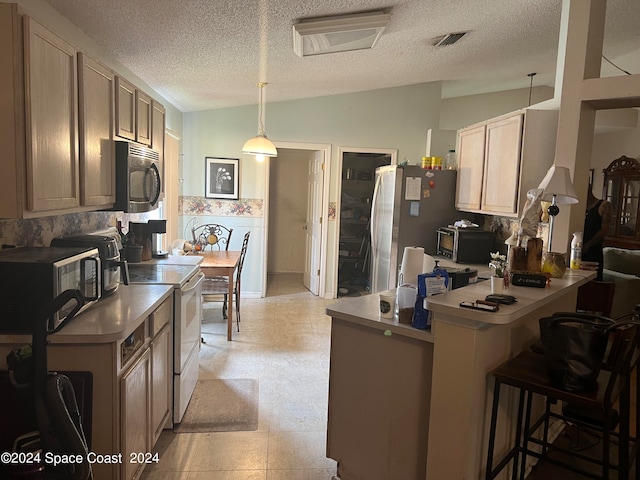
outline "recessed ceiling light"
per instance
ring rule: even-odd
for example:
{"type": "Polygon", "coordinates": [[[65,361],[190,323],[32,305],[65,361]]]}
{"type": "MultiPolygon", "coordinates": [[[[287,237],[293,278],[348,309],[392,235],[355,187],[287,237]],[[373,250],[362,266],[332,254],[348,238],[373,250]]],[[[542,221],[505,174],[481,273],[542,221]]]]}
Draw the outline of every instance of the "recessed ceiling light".
{"type": "Polygon", "coordinates": [[[294,52],[301,57],[338,52],[373,48],[392,15],[382,10],[375,11],[327,17],[323,17],[304,19],[293,25],[294,52]]]}

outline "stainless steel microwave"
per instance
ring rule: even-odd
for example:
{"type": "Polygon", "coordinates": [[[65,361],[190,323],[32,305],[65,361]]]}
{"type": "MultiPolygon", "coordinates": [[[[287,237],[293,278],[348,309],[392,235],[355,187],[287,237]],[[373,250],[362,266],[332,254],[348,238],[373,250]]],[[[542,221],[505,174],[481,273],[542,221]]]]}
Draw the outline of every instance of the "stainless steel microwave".
{"type": "Polygon", "coordinates": [[[494,233],[473,227],[461,228],[449,226],[450,227],[440,227],[437,231],[437,254],[448,258],[457,263],[476,264],[489,263],[490,259],[490,254],[494,247],[494,233]]]}
{"type": "MultiPolygon", "coordinates": [[[[79,290],[85,302],[80,311],[85,310],[101,298],[101,264],[98,250],[94,248],[80,247],[24,247],[4,250],[0,252],[0,333],[9,333],[32,334],[34,323],[41,310],[66,290],[79,290]]],[[[49,327],[54,328],[76,307],[76,302],[69,302],[53,315],[53,324],[49,327]]]]}
{"type": "Polygon", "coordinates": [[[162,179],[159,168],[159,152],[145,146],[125,141],[116,141],[116,200],[113,210],[117,210],[130,213],[146,212],[157,208],[160,196],[162,179]]]}

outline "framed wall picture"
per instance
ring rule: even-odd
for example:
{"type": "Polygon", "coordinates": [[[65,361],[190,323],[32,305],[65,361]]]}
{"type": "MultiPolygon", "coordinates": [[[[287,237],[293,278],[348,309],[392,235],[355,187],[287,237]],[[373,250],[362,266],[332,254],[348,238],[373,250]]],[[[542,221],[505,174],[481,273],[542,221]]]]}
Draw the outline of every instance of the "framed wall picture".
{"type": "Polygon", "coordinates": [[[205,198],[232,199],[238,199],[239,171],[239,159],[210,157],[205,157],[205,198]]]}

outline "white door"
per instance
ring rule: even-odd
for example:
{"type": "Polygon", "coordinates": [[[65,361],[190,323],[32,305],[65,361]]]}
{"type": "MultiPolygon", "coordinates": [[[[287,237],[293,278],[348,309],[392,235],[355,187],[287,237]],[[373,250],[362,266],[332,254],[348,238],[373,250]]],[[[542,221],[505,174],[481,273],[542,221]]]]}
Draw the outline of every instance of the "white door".
{"type": "Polygon", "coordinates": [[[306,230],[306,243],[305,266],[303,281],[305,287],[311,291],[315,296],[319,294],[320,263],[321,257],[320,253],[322,226],[321,210],[322,204],[323,178],[323,156],[322,152],[315,152],[314,159],[309,161],[308,176],[308,193],[306,223],[304,227],[306,230]]]}

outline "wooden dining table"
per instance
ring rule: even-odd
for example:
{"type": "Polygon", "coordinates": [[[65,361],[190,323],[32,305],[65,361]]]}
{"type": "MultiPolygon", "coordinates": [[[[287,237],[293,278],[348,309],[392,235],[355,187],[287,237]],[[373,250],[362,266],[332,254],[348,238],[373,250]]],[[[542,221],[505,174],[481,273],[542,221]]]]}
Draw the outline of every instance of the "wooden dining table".
{"type": "Polygon", "coordinates": [[[221,251],[213,250],[199,253],[203,257],[203,261],[200,265],[201,270],[206,277],[224,276],[228,277],[229,290],[228,293],[227,319],[227,340],[232,341],[232,334],[234,287],[234,273],[237,267],[240,257],[241,251],[221,251]]]}

